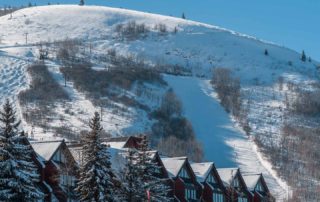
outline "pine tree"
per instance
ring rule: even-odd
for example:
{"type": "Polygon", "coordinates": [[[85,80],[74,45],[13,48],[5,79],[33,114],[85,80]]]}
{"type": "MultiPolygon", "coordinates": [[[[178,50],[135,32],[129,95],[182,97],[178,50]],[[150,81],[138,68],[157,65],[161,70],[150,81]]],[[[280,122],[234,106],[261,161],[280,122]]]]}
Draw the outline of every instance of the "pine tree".
{"type": "Polygon", "coordinates": [[[80,0],[79,5],[82,6],[85,4],[84,0],[80,0]]]}
{"type": "Polygon", "coordinates": [[[154,152],[149,150],[148,146],[148,142],[146,136],[141,137],[142,140],[140,144],[138,149],[129,148],[126,154],[126,164],[123,171],[121,173],[121,179],[122,185],[119,194],[119,198],[121,201],[138,202],[150,201],[161,202],[172,201],[172,198],[168,197],[170,189],[167,185],[169,179],[162,178],[160,170],[161,169],[154,160],[154,152]],[[150,197],[148,197],[148,191],[150,197]]]}
{"type": "Polygon", "coordinates": [[[302,52],[301,59],[304,63],[306,60],[306,56],[304,50],[302,52]]]}
{"type": "Polygon", "coordinates": [[[33,151],[30,144],[27,139],[23,134],[19,135],[18,132],[18,127],[21,121],[16,121],[15,112],[8,99],[2,108],[4,109],[0,113],[0,171],[0,201],[35,201],[43,199],[44,195],[38,187],[36,182],[39,182],[39,176],[35,165],[32,160],[33,151]]]}
{"type": "Polygon", "coordinates": [[[178,32],[178,30],[176,26],[174,29],[174,34],[177,34],[178,32]]]}
{"type": "Polygon", "coordinates": [[[112,181],[113,175],[111,168],[110,157],[107,146],[106,146],[101,143],[100,136],[102,129],[100,122],[100,115],[96,112],[93,117],[89,124],[91,130],[83,139],[83,145],[82,149],[83,161],[84,161],[80,169],[80,177],[76,190],[79,194],[80,201],[96,202],[113,201],[114,199],[114,185],[112,181]]]}
{"type": "Polygon", "coordinates": [[[172,199],[168,197],[169,191],[170,191],[168,185],[167,187],[168,179],[162,178],[160,170],[161,168],[154,159],[154,156],[155,152],[150,150],[148,145],[148,141],[146,136],[141,136],[141,142],[139,145],[138,156],[137,161],[138,169],[140,173],[139,175],[144,183],[143,185],[145,201],[157,201],[155,202],[171,201],[172,199]],[[147,192],[149,192],[150,199],[148,200],[147,192]]]}
{"type": "Polygon", "coordinates": [[[118,199],[121,201],[135,202],[142,201],[145,197],[145,192],[143,188],[139,168],[136,162],[137,162],[137,150],[131,148],[130,147],[126,153],[126,163],[124,169],[120,172],[121,176],[120,176],[122,184],[118,194],[118,199]]]}
{"type": "Polygon", "coordinates": [[[264,53],[267,57],[269,55],[268,50],[266,48],[264,53]]]}
{"type": "Polygon", "coordinates": [[[186,17],[184,13],[182,13],[182,19],[186,19],[186,17]]]}

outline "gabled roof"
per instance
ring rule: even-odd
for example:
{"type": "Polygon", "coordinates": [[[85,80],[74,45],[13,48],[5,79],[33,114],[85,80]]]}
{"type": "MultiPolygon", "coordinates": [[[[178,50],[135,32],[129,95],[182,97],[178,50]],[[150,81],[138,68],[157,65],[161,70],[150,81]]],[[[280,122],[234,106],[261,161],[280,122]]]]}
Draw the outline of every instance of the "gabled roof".
{"type": "Polygon", "coordinates": [[[169,177],[177,177],[181,169],[185,163],[187,159],[187,157],[179,157],[167,158],[165,157],[160,159],[162,160],[164,166],[166,169],[169,175],[169,177]]]}
{"type": "Polygon", "coordinates": [[[219,175],[221,179],[225,185],[230,185],[232,182],[234,178],[239,170],[239,168],[218,168],[217,170],[219,175]]]}
{"type": "Polygon", "coordinates": [[[82,156],[82,146],[76,145],[77,146],[70,145],[72,146],[68,146],[68,148],[75,161],[80,165],[84,162],[81,161],[83,161],[82,156]]]}
{"type": "Polygon", "coordinates": [[[57,141],[40,141],[30,142],[33,148],[38,155],[42,157],[45,161],[49,161],[64,141],[65,140],[61,140],[57,141]]]}
{"type": "Polygon", "coordinates": [[[124,148],[131,147],[133,146],[129,144],[137,144],[141,139],[140,137],[132,136],[125,136],[121,137],[114,137],[106,138],[102,140],[103,144],[109,145],[110,147],[115,148],[121,149],[124,148]]]}
{"type": "Polygon", "coordinates": [[[261,177],[261,174],[255,174],[253,175],[244,175],[243,178],[246,184],[249,191],[254,191],[255,188],[261,177]]]}
{"type": "Polygon", "coordinates": [[[269,190],[262,174],[252,174],[248,175],[243,175],[242,178],[243,178],[248,190],[251,191],[255,191],[255,189],[258,183],[261,182],[262,186],[263,185],[266,192],[269,192],[269,190]]]}
{"type": "Polygon", "coordinates": [[[200,182],[205,182],[206,179],[211,171],[212,167],[213,169],[214,163],[212,162],[206,162],[204,163],[191,163],[191,166],[197,178],[197,181],[200,182]]]}

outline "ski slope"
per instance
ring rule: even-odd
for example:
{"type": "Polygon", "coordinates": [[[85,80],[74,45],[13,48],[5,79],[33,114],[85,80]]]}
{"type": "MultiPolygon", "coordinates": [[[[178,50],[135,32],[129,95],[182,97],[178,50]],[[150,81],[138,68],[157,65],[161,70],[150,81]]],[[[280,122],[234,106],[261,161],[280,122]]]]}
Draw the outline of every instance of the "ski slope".
{"type": "Polygon", "coordinates": [[[286,198],[288,188],[285,182],[276,175],[276,173],[266,159],[259,154],[255,145],[250,139],[246,137],[245,133],[236,127],[234,125],[229,115],[218,102],[208,80],[190,77],[179,77],[166,75],[165,79],[173,88],[177,95],[182,101],[186,117],[190,120],[194,128],[197,137],[203,146],[205,155],[205,160],[209,161],[213,161],[218,168],[231,167],[240,167],[240,168],[244,174],[250,174],[263,173],[264,176],[271,191],[280,202],[286,198]]]}

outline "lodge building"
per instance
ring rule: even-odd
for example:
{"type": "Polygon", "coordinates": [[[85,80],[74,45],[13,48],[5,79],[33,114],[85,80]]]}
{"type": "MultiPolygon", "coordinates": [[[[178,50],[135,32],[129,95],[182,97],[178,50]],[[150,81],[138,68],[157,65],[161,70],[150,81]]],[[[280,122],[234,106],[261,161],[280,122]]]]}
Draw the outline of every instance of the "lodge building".
{"type": "MultiPolygon", "coordinates": [[[[189,161],[188,157],[174,157],[162,156],[156,151],[150,151],[150,155],[161,169],[157,175],[168,180],[168,185],[171,190],[170,194],[175,202],[181,202],[258,202],[271,202],[276,201],[271,194],[262,174],[242,174],[239,168],[217,168],[213,162],[194,163],[189,161]]],[[[82,163],[81,146],[80,142],[68,142],[62,141],[43,141],[39,142],[33,141],[30,142],[34,151],[33,159],[37,165],[41,178],[39,185],[46,195],[45,201],[58,201],[62,202],[69,201],[77,201],[74,191],[75,183],[78,177],[76,171],[82,163]]],[[[113,170],[118,171],[122,169],[126,162],[125,155],[126,151],[130,148],[140,149],[138,146],[141,139],[140,137],[128,136],[130,137],[109,138],[104,140],[104,144],[108,145],[111,157],[111,161],[113,170]]],[[[120,175],[116,171],[114,175],[120,175]]]]}

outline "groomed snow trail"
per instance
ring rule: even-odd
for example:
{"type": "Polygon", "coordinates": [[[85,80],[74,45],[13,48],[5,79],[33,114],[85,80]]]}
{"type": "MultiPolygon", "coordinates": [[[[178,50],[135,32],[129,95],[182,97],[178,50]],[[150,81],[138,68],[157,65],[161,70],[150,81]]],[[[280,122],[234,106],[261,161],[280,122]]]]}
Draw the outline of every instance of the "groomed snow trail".
{"type": "Polygon", "coordinates": [[[257,150],[254,143],[246,137],[244,133],[235,127],[229,115],[218,102],[208,80],[204,80],[197,78],[173,76],[165,75],[165,79],[174,90],[183,103],[185,115],[191,122],[195,131],[197,138],[203,145],[205,156],[205,160],[215,162],[217,167],[240,167],[244,174],[249,173],[263,173],[271,191],[278,201],[283,201],[287,194],[287,184],[281,180],[272,169],[269,162],[263,158],[261,154],[257,150]]]}

